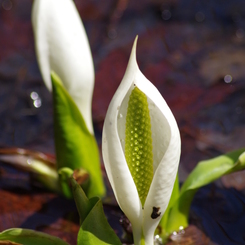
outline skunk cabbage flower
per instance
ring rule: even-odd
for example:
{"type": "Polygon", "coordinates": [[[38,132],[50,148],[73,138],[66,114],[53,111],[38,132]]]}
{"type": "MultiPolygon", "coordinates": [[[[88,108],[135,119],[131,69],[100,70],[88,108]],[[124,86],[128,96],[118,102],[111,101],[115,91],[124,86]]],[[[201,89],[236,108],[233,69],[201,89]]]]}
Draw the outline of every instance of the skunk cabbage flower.
{"type": "Polygon", "coordinates": [[[90,133],[93,133],[91,110],[92,96],[94,84],[94,68],[90,49],[86,34],[81,20],[74,3],[72,0],[35,0],[33,4],[32,15],[32,20],[37,58],[43,79],[48,89],[51,90],[52,86],[50,75],[53,70],[60,78],[63,83],[63,85],[71,96],[78,107],[85,121],[90,133]]]}
{"type": "Polygon", "coordinates": [[[132,50],[129,62],[124,77],[109,106],[106,116],[103,129],[102,150],[105,167],[111,185],[118,203],[122,210],[131,222],[133,231],[135,245],[143,244],[152,245],[154,238],[154,232],[158,224],[168,205],[176,176],[180,157],[180,137],[178,127],[171,111],[159,92],[151,82],[146,79],[139,69],[136,60],[136,47],[137,39],[136,37],[132,50]]]}
{"type": "MultiPolygon", "coordinates": [[[[72,172],[81,174],[84,171],[89,174],[89,180],[79,179],[88,197],[97,196],[104,196],[105,190],[101,170],[99,153],[93,129],[91,112],[92,98],[94,83],[94,68],[90,48],[82,22],[74,4],[73,0],[34,0],[32,11],[32,20],[37,58],[43,79],[48,89],[52,91],[53,98],[54,132],[55,147],[57,164],[59,187],[64,196],[71,198],[72,193],[67,179],[72,172]]],[[[88,175],[82,174],[83,177],[88,175]]]]}

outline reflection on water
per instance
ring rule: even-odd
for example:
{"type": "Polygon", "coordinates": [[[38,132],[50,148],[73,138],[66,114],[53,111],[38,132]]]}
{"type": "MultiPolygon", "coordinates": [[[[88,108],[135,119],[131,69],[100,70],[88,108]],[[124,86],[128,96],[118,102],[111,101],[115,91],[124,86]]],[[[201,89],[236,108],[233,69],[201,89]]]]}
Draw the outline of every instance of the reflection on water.
{"type": "Polygon", "coordinates": [[[42,103],[42,101],[38,93],[36,92],[31,92],[30,96],[33,101],[33,104],[35,108],[37,108],[41,107],[42,103]]]}

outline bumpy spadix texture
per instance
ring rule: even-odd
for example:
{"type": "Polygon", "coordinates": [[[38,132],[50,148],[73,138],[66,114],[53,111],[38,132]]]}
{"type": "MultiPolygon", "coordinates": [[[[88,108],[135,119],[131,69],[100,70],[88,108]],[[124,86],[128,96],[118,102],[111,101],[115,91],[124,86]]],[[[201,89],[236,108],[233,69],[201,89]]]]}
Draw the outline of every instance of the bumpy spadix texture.
{"type": "Polygon", "coordinates": [[[129,99],[126,120],[125,155],[128,166],[136,186],[142,206],[144,206],[145,200],[149,190],[152,181],[153,175],[153,162],[152,143],[151,122],[148,105],[147,98],[145,94],[136,87],[132,90],[129,99]]]}

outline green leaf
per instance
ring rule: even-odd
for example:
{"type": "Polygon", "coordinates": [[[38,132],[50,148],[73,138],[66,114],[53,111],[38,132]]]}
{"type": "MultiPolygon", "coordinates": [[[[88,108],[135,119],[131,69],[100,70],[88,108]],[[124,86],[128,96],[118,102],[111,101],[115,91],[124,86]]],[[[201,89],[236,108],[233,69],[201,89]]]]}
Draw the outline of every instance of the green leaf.
{"type": "Polygon", "coordinates": [[[72,177],[71,182],[74,197],[79,214],[80,218],[80,229],[78,234],[77,245],[109,245],[107,244],[116,245],[121,245],[120,241],[113,230],[110,226],[104,213],[102,203],[99,197],[95,197],[88,199],[82,189],[72,177]]]}
{"type": "Polygon", "coordinates": [[[165,229],[168,233],[179,230],[179,226],[188,227],[188,222],[190,206],[195,194],[199,188],[208,184],[216,180],[224,175],[237,171],[245,169],[245,155],[244,153],[245,149],[240,149],[217,157],[212,159],[199,162],[192,172],[190,174],[184,183],[181,188],[179,197],[174,204],[171,209],[169,213],[168,220],[165,229]]]}
{"type": "Polygon", "coordinates": [[[25,245],[70,245],[59,238],[49,235],[42,232],[39,232],[27,229],[16,228],[12,228],[4,231],[0,233],[0,241],[9,241],[14,242],[18,244],[25,245]]]}
{"type": "MultiPolygon", "coordinates": [[[[53,71],[51,74],[53,89],[54,130],[57,163],[58,169],[65,167],[67,167],[73,170],[82,168],[89,172],[90,178],[90,182],[87,190],[85,190],[88,197],[97,196],[103,197],[105,193],[105,189],[102,176],[98,147],[94,137],[88,130],[82,115],[71,97],[63,86],[58,76],[53,71]]],[[[72,196],[69,193],[65,196],[72,196]]]]}

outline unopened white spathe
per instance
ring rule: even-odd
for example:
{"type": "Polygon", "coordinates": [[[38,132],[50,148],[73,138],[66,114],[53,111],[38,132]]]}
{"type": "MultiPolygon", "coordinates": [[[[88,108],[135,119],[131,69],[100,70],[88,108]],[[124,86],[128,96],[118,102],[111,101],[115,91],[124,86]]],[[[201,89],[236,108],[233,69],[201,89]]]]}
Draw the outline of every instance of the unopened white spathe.
{"type": "Polygon", "coordinates": [[[50,74],[52,70],[59,76],[64,86],[75,102],[79,109],[85,121],[90,132],[93,133],[91,109],[92,97],[94,85],[94,68],[90,49],[87,37],[81,20],[78,12],[72,0],[35,0],[33,4],[32,15],[32,20],[37,58],[43,79],[48,89],[52,89],[50,74]]]}
{"type": "Polygon", "coordinates": [[[152,83],[142,74],[138,67],[136,60],[136,47],[137,39],[136,37],[132,50],[129,62],[124,77],[109,106],[104,123],[102,141],[102,152],[106,171],[110,182],[119,205],[132,224],[135,245],[140,245],[143,237],[146,245],[153,245],[154,232],[159,222],[167,207],[172,191],[177,172],[180,155],[180,137],[179,130],[174,117],[171,111],[162,96],[152,83]],[[153,154],[153,178],[143,208],[139,197],[137,189],[129,169],[125,156],[125,128],[129,97],[132,91],[136,87],[146,95],[151,119],[151,123],[153,154]]]}

